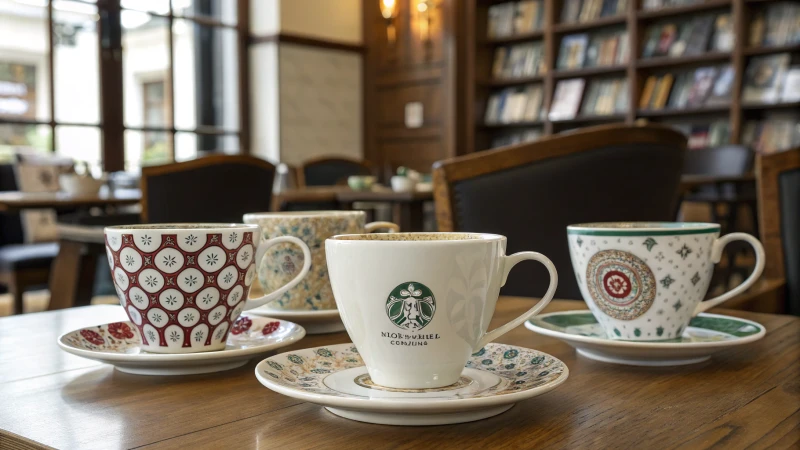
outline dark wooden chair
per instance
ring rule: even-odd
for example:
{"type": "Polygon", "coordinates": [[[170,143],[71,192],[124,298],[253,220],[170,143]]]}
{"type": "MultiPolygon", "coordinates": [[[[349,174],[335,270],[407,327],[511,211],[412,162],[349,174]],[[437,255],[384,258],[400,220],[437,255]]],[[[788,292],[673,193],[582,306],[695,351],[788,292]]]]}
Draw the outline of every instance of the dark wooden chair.
{"type": "MultiPolygon", "coordinates": [[[[19,314],[23,312],[23,292],[35,288],[47,286],[51,265],[59,250],[58,243],[50,242],[24,244],[22,224],[18,213],[0,213],[0,288],[5,287],[12,296],[14,303],[15,313],[19,314]]],[[[0,169],[0,191],[17,191],[17,186],[13,164],[1,164],[0,169]]]]}
{"type": "MultiPolygon", "coordinates": [[[[574,223],[613,221],[672,221],[679,197],[679,187],[687,141],[683,135],[672,129],[656,125],[634,126],[608,125],[550,137],[538,141],[473,154],[435,163],[433,175],[438,227],[440,231],[464,231],[497,233],[508,237],[507,253],[529,250],[540,252],[552,260],[560,274],[557,298],[582,299],[571,265],[566,236],[566,226],[574,223]]],[[[547,290],[548,278],[545,268],[534,266],[535,274],[529,277],[510,277],[502,292],[507,295],[540,296],[547,290]]]]}
{"type": "Polygon", "coordinates": [[[265,160],[245,155],[212,155],[189,161],[143,168],[141,181],[142,199],[142,223],[188,222],[241,222],[243,214],[250,212],[262,212],[270,209],[275,170],[275,166],[265,160]]]}
{"type": "Polygon", "coordinates": [[[800,314],[800,147],[795,149],[769,155],[759,155],[756,160],[756,174],[759,204],[760,238],[765,248],[766,262],[762,278],[756,285],[743,295],[731,300],[730,306],[761,312],[800,314]]]}
{"type": "Polygon", "coordinates": [[[297,170],[298,185],[301,187],[310,186],[324,186],[343,185],[347,184],[347,177],[355,175],[372,175],[372,167],[369,162],[345,157],[337,157],[325,156],[305,161],[297,170]]]}

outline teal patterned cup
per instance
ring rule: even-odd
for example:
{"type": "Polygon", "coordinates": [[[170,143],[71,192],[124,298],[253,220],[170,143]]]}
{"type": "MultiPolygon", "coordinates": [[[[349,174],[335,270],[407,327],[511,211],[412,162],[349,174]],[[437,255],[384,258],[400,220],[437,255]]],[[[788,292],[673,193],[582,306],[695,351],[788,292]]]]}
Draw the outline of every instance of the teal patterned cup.
{"type": "Polygon", "coordinates": [[[680,338],[691,318],[740,294],[757,281],[764,268],[764,251],[760,242],[753,236],[743,233],[733,233],[720,237],[720,226],[716,224],[659,222],[653,223],[619,222],[572,225],[567,227],[568,243],[573,268],[583,297],[608,336],[613,339],[640,341],[654,341],[680,338]],[[704,301],[713,273],[715,264],[719,262],[724,248],[730,241],[743,240],[752,245],[757,256],[754,272],[739,286],[720,296],[704,301]]]}
{"type": "MultiPolygon", "coordinates": [[[[258,225],[262,232],[262,241],[281,236],[293,236],[305,242],[310,247],[312,263],[309,271],[304,280],[268,306],[272,309],[291,310],[324,310],[337,309],[329,280],[324,241],[328,238],[340,234],[370,233],[382,229],[399,232],[399,226],[390,222],[378,222],[366,223],[366,213],[362,211],[308,211],[303,212],[252,213],[244,215],[244,223],[258,225]]],[[[304,264],[304,254],[291,245],[279,245],[272,248],[266,255],[263,262],[258,268],[258,278],[266,292],[271,292],[295,277],[304,264]]]]}

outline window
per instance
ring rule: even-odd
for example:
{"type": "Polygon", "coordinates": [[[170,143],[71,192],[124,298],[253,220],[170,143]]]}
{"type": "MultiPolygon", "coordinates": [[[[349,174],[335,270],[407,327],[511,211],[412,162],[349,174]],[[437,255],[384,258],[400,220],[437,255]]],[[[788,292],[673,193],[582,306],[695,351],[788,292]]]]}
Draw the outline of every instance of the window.
{"type": "MultiPolygon", "coordinates": [[[[144,116],[144,127],[156,127],[165,122],[167,112],[165,94],[165,81],[153,81],[144,83],[142,87],[143,94],[144,116]]],[[[157,163],[163,161],[168,161],[171,154],[171,148],[165,133],[161,132],[145,132],[142,159],[142,164],[148,164],[157,163]]]]}
{"type": "Polygon", "coordinates": [[[139,170],[141,166],[194,158],[205,152],[237,152],[249,140],[242,134],[240,98],[245,98],[246,61],[239,60],[246,41],[246,24],[238,24],[239,8],[246,12],[248,0],[0,0],[0,160],[22,147],[55,152],[106,170],[139,170]]]}

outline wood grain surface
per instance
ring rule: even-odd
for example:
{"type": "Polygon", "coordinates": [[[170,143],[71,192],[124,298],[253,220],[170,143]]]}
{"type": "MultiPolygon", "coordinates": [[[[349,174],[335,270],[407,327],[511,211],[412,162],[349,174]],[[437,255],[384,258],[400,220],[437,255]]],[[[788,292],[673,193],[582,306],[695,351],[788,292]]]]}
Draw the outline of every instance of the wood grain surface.
{"type": "MultiPolygon", "coordinates": [[[[540,336],[521,327],[499,338],[500,342],[535,348],[558,357],[570,367],[570,378],[563,386],[540,397],[524,401],[500,416],[465,424],[411,428],[366,424],[337,417],[318,406],[277,394],[260,385],[252,372],[261,355],[244,367],[215,374],[169,377],[136,376],[115,371],[112,367],[63,353],[54,342],[59,334],[79,327],[125,319],[122,309],[116,306],[91,306],[0,319],[0,448],[196,448],[535,448],[745,448],[796,448],[800,440],[800,318],[735,311],[719,311],[763,323],[769,331],[763,340],[721,352],[705,363],[675,368],[639,368],[600,363],[577,356],[571,347],[553,338],[540,336]]],[[[529,307],[533,299],[501,297],[491,328],[507,321],[529,307]]],[[[281,351],[349,342],[346,332],[308,337],[281,351]]],[[[585,309],[583,302],[553,301],[546,311],[585,309]]]]}

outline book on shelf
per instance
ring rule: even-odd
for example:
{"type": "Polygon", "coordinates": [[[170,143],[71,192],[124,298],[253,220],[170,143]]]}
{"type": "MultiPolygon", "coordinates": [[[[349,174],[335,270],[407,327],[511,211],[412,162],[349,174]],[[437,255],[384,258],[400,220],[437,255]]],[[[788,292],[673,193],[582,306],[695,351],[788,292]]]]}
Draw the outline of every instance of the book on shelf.
{"type": "Polygon", "coordinates": [[[628,35],[626,30],[616,30],[609,32],[600,32],[596,33],[591,36],[589,45],[586,51],[586,55],[583,67],[589,67],[610,66],[623,64],[627,62],[628,54],[628,35]]]}
{"type": "Polygon", "coordinates": [[[667,74],[660,78],[660,79],[655,90],[652,100],[648,106],[652,109],[659,110],[664,108],[668,99],[669,93],[672,87],[674,80],[674,76],[671,74],[667,74]]]}
{"type": "Polygon", "coordinates": [[[609,115],[626,112],[628,108],[627,102],[628,96],[628,90],[627,79],[623,78],[616,78],[614,79],[600,79],[591,81],[581,109],[581,114],[589,116],[596,115],[609,115]]]}
{"type": "Polygon", "coordinates": [[[729,65],[721,68],[705,103],[705,106],[720,106],[729,105],[732,91],[735,74],[733,67],[729,65]]]}
{"type": "Polygon", "coordinates": [[[651,75],[645,81],[639,101],[639,108],[645,110],[660,110],[666,107],[677,110],[685,108],[699,108],[705,106],[721,106],[729,104],[735,72],[730,65],[715,67],[704,67],[686,70],[673,74],[651,75]]]}
{"type": "Polygon", "coordinates": [[[575,69],[582,68],[585,60],[588,38],[588,34],[576,34],[566,36],[562,39],[557,64],[558,69],[575,69]]]}
{"type": "Polygon", "coordinates": [[[513,2],[501,3],[490,6],[488,12],[487,34],[489,38],[499,38],[528,33],[542,29],[544,16],[544,4],[543,0],[522,0],[517,2],[513,2]]]}
{"type": "Polygon", "coordinates": [[[541,129],[535,128],[532,128],[499,134],[492,139],[491,148],[494,148],[539,140],[543,134],[541,129]]]}
{"type": "Polygon", "coordinates": [[[492,67],[492,77],[496,79],[528,77],[538,75],[543,69],[543,47],[541,41],[529,43],[519,44],[507,47],[500,47],[495,50],[494,59],[492,67]]]}
{"type": "Polygon", "coordinates": [[[606,17],[618,16],[625,13],[628,4],[628,0],[564,0],[562,4],[560,23],[582,23],[594,21],[606,17]]]}
{"type": "MultiPolygon", "coordinates": [[[[650,26],[645,33],[645,39],[642,52],[642,58],[669,56],[674,57],[704,54],[709,49],[723,51],[727,51],[725,45],[732,45],[732,36],[725,34],[733,31],[725,29],[725,17],[720,21],[719,38],[711,42],[712,33],[718,31],[715,27],[717,17],[712,15],[703,15],[686,20],[662,22],[656,23],[650,26]],[[723,46],[718,49],[718,43],[723,46]]],[[[727,18],[729,24],[730,18],[728,13],[727,18]]],[[[723,14],[719,17],[727,15],[723,14]]]]}
{"type": "Polygon", "coordinates": [[[642,5],[642,10],[650,10],[676,7],[692,5],[699,4],[706,0],[643,0],[642,5]]]}
{"type": "Polygon", "coordinates": [[[743,127],[742,138],[742,143],[748,146],[757,152],[767,154],[781,151],[800,146],[800,122],[797,116],[788,115],[790,116],[782,116],[772,117],[767,120],[759,121],[747,121],[743,127]]]}
{"type": "Polygon", "coordinates": [[[574,79],[560,80],[556,86],[549,114],[549,119],[554,121],[561,120],[568,120],[575,117],[579,108],[585,84],[585,80],[581,78],[574,79]]]}
{"type": "Polygon", "coordinates": [[[780,101],[781,86],[789,65],[790,56],[787,52],[780,54],[760,56],[751,58],[746,70],[742,98],[744,103],[775,103],[780,101]]]}
{"type": "Polygon", "coordinates": [[[703,106],[710,92],[716,78],[718,69],[714,67],[705,67],[703,68],[699,68],[694,71],[694,81],[689,91],[686,106],[691,108],[695,108],[703,106]]]}
{"type": "Polygon", "coordinates": [[[484,118],[484,122],[489,125],[500,124],[509,124],[535,121],[540,119],[543,96],[541,84],[535,84],[522,87],[510,87],[498,92],[491,94],[488,100],[484,118]]]}
{"type": "Polygon", "coordinates": [[[791,102],[796,102],[800,101],[800,65],[796,65],[789,68],[784,78],[781,96],[781,101],[786,103],[791,102]]]}
{"type": "Polygon", "coordinates": [[[754,21],[763,21],[763,26],[757,26],[755,30],[751,29],[751,44],[758,46],[778,46],[795,44],[800,43],[800,5],[796,2],[777,2],[766,5],[766,11],[762,10],[757,12],[754,21]]]}
{"type": "Polygon", "coordinates": [[[516,12],[514,19],[514,34],[523,34],[543,29],[544,7],[544,0],[522,0],[517,3],[516,12]]]}
{"type": "Polygon", "coordinates": [[[514,2],[495,4],[488,8],[488,15],[487,34],[489,38],[495,38],[508,37],[514,35],[514,18],[516,14],[516,3],[514,2]]]}
{"type": "Polygon", "coordinates": [[[714,31],[711,48],[712,50],[720,52],[729,52],[733,50],[735,41],[733,31],[733,25],[730,13],[725,13],[717,16],[714,25],[714,31]]]}
{"type": "Polygon", "coordinates": [[[713,28],[714,21],[714,17],[710,16],[700,16],[695,18],[685,26],[691,27],[691,31],[683,55],[698,55],[703,53],[709,48],[709,42],[713,28]]]}
{"type": "Polygon", "coordinates": [[[709,123],[695,124],[686,123],[680,124],[671,124],[671,126],[682,133],[687,136],[688,142],[687,147],[692,150],[721,146],[730,143],[730,126],[727,120],[718,120],[709,123]]]}

